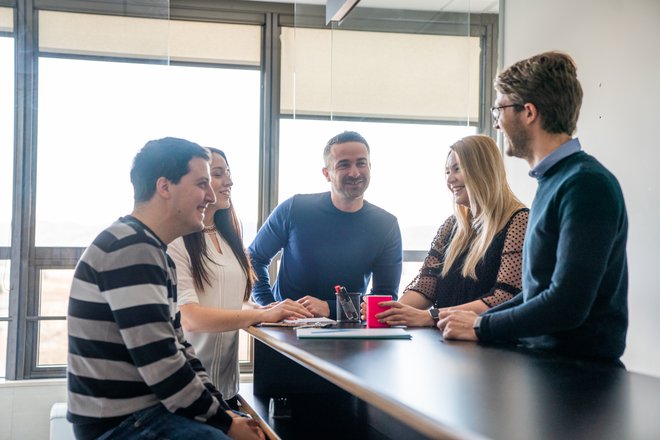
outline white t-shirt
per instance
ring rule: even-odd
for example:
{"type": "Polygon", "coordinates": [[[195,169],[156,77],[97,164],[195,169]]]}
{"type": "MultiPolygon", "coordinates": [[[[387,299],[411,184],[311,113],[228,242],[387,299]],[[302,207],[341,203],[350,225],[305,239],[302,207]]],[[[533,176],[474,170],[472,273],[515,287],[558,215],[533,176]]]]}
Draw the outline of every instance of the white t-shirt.
{"type": "MultiPolygon", "coordinates": [[[[222,252],[218,252],[209,235],[204,232],[208,254],[214,263],[206,262],[210,283],[203,292],[196,292],[191,274],[191,262],[182,238],[178,238],[168,245],[168,253],[176,264],[178,305],[197,303],[204,307],[237,310],[242,308],[247,279],[239,262],[226,241],[216,232],[222,252]]],[[[192,333],[184,331],[186,339],[192,344],[198,357],[207,371],[214,385],[222,392],[224,399],[229,399],[237,395],[239,385],[238,330],[219,333],[192,333]]]]}

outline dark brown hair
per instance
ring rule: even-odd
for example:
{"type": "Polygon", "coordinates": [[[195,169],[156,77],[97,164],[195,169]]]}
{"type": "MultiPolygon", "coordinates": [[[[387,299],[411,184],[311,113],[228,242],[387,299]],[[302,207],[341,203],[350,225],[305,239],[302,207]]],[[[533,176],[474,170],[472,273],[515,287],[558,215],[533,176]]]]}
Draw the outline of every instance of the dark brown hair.
{"type": "Polygon", "coordinates": [[[523,105],[528,102],[534,104],[541,116],[543,129],[550,133],[565,133],[571,136],[575,131],[583,96],[583,92],[576,73],[577,69],[576,63],[569,55],[559,52],[546,52],[513,64],[497,76],[493,86],[499,93],[507,95],[511,98],[512,103],[523,105]]]}
{"type": "MultiPolygon", "coordinates": [[[[225,239],[239,262],[247,279],[244,295],[245,302],[250,298],[252,287],[256,278],[249,258],[243,245],[241,225],[232,202],[229,208],[217,210],[214,215],[214,223],[220,236],[225,239]]],[[[207,264],[216,264],[209,256],[203,231],[193,233],[183,237],[184,243],[190,257],[193,281],[196,289],[200,292],[204,290],[204,285],[210,285],[207,264]]],[[[217,148],[207,148],[213,153],[220,155],[227,161],[225,153],[217,148]]]]}

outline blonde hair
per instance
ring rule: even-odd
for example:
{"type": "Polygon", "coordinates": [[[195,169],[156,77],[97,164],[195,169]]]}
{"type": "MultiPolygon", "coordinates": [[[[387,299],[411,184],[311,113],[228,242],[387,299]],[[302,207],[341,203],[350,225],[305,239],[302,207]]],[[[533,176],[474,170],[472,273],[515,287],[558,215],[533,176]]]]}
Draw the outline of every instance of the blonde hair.
{"type": "Polygon", "coordinates": [[[506,224],[514,212],[524,207],[523,203],[514,195],[508,184],[502,156],[496,144],[490,137],[481,135],[466,136],[454,144],[449,148],[457,157],[464,180],[469,199],[470,207],[454,204],[456,220],[451,241],[446,248],[442,277],[446,276],[453,265],[464,251],[468,250],[461,272],[463,277],[476,278],[476,266],[483,258],[488,248],[496,235],[506,224]]]}

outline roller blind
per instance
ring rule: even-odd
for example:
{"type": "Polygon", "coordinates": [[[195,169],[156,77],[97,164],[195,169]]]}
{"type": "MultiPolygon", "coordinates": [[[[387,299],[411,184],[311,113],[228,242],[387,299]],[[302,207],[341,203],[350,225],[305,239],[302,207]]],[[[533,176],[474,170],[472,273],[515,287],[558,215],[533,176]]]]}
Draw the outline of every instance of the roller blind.
{"type": "Polygon", "coordinates": [[[149,59],[166,59],[179,61],[230,64],[249,66],[256,66],[260,65],[261,43],[261,27],[256,25],[244,25],[128,17],[123,17],[46,11],[39,11],[39,47],[42,52],[149,59]]]}
{"type": "Polygon", "coordinates": [[[11,32],[13,29],[13,9],[9,8],[0,7],[0,31],[5,32],[11,32]]]}
{"type": "Polygon", "coordinates": [[[301,28],[286,27],[282,33],[282,57],[281,112],[286,115],[365,117],[437,121],[477,121],[479,112],[481,40],[477,37],[469,37],[301,28]]]}

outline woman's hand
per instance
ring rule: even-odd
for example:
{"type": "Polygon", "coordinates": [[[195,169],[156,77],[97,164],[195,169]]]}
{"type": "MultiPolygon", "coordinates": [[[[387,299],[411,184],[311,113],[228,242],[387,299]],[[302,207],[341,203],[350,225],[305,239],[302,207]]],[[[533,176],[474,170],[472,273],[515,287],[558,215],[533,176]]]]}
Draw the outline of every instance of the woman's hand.
{"type": "Polygon", "coordinates": [[[378,304],[384,307],[391,307],[387,310],[375,315],[379,322],[383,322],[392,326],[425,327],[431,327],[435,325],[435,323],[426,309],[421,310],[397,301],[385,301],[378,304]]]}
{"type": "Polygon", "coordinates": [[[261,313],[259,317],[260,322],[278,322],[287,319],[291,319],[310,318],[314,316],[304,306],[290,299],[286,299],[276,303],[271,303],[260,310],[261,313]]]}

